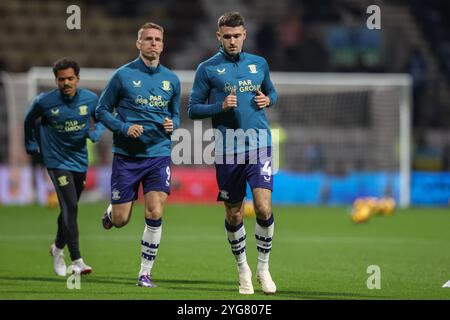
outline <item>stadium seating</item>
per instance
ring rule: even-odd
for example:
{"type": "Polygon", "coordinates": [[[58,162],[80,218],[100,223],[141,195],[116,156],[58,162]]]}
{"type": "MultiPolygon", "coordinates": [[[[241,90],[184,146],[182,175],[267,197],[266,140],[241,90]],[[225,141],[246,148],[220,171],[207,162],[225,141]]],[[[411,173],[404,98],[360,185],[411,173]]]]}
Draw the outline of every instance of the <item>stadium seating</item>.
{"type": "Polygon", "coordinates": [[[190,40],[187,36],[202,19],[202,10],[195,1],[185,2],[180,0],[162,1],[151,1],[118,2],[98,1],[94,3],[87,1],[79,1],[81,13],[81,30],[74,30],[68,31],[66,27],[66,20],[69,16],[65,9],[73,3],[69,1],[46,1],[8,0],[2,2],[0,9],[1,14],[0,27],[4,32],[0,32],[0,44],[2,60],[0,64],[0,68],[13,72],[21,72],[26,71],[33,66],[44,66],[48,65],[61,56],[71,56],[80,62],[81,66],[114,68],[127,62],[138,55],[134,45],[138,27],[145,22],[151,20],[164,26],[167,41],[162,59],[163,63],[170,66],[171,55],[180,49],[185,41],[190,40]],[[112,5],[123,3],[118,7],[112,5]],[[185,15],[188,11],[192,15],[185,15]]]}

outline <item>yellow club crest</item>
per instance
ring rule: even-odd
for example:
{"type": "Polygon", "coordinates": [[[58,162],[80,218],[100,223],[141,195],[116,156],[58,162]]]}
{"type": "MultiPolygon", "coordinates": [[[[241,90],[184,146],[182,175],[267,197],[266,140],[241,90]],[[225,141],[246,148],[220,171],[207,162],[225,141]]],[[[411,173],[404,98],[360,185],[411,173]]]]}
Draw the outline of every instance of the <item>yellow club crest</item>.
{"type": "Polygon", "coordinates": [[[170,81],[168,81],[164,80],[163,82],[162,80],[162,89],[166,91],[169,91],[171,89],[170,86],[170,81]]]}
{"type": "Polygon", "coordinates": [[[255,64],[252,64],[248,65],[250,73],[257,73],[256,65],[255,64]]]}
{"type": "Polygon", "coordinates": [[[79,106],[79,115],[87,115],[88,113],[88,106],[86,105],[81,105],[83,106],[79,106]]]}
{"type": "Polygon", "coordinates": [[[58,178],[59,186],[63,187],[64,186],[68,185],[69,183],[67,179],[67,176],[61,176],[59,177],[58,178]]]}

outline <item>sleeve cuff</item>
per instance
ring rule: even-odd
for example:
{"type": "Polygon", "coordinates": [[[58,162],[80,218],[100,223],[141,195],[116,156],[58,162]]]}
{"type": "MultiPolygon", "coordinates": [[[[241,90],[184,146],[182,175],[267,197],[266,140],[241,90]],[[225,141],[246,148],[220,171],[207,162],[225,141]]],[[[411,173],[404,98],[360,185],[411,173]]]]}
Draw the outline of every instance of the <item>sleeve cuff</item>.
{"type": "Polygon", "coordinates": [[[121,132],[124,136],[128,136],[128,130],[130,127],[130,125],[125,123],[125,124],[122,125],[121,132]]]}
{"type": "Polygon", "coordinates": [[[216,105],[215,104],[213,111],[214,109],[214,115],[217,114],[221,113],[223,110],[222,106],[222,102],[217,102],[216,105]]]}

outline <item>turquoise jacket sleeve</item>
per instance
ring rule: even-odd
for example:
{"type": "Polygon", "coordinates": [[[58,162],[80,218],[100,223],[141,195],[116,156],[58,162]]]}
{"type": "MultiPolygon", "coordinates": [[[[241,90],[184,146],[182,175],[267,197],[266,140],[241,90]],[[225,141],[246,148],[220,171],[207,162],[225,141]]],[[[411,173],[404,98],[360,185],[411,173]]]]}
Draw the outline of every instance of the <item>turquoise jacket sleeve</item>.
{"type": "Polygon", "coordinates": [[[131,125],[124,122],[119,119],[113,115],[114,110],[117,106],[120,98],[121,86],[120,78],[118,74],[119,73],[115,73],[110,80],[101,95],[97,106],[95,112],[95,118],[97,119],[105,126],[110,130],[115,133],[119,133],[127,137],[128,130],[131,125]]]}
{"type": "Polygon", "coordinates": [[[178,82],[175,89],[175,94],[172,98],[170,106],[170,111],[172,116],[172,120],[174,125],[174,130],[176,130],[180,125],[180,115],[179,115],[181,96],[181,90],[180,83],[178,82]]]}
{"type": "Polygon", "coordinates": [[[201,119],[211,117],[222,112],[223,111],[221,101],[214,104],[209,104],[205,103],[209,96],[211,87],[208,80],[206,71],[203,65],[200,65],[197,69],[195,76],[193,87],[190,96],[188,106],[188,114],[191,119],[201,119]]]}
{"type": "Polygon", "coordinates": [[[270,102],[269,107],[271,107],[275,105],[277,101],[278,97],[276,91],[272,82],[270,78],[270,74],[269,67],[266,61],[265,62],[265,71],[264,69],[265,75],[261,87],[263,93],[270,98],[270,102]]]}
{"type": "Polygon", "coordinates": [[[36,135],[40,133],[35,133],[35,122],[41,115],[41,109],[39,104],[39,100],[40,96],[35,98],[35,99],[26,114],[24,122],[24,129],[25,147],[27,154],[31,154],[39,152],[39,146],[37,142],[36,135]]]}

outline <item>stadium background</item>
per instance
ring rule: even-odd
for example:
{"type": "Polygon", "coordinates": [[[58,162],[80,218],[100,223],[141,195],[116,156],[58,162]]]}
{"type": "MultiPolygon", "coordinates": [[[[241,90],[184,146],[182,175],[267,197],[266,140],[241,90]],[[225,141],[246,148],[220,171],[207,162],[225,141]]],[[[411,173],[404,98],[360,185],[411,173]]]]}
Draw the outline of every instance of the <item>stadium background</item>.
{"type": "MultiPolygon", "coordinates": [[[[450,45],[445,17],[449,5],[444,1],[319,1],[207,1],[78,1],[81,10],[81,30],[68,30],[66,26],[68,1],[38,1],[21,0],[1,2],[0,69],[4,71],[0,88],[0,179],[2,187],[0,203],[28,203],[37,199],[41,204],[46,201],[45,173],[37,173],[38,196],[33,189],[33,173],[24,168],[30,162],[21,145],[23,133],[21,119],[32,98],[20,84],[9,88],[7,78],[25,76],[34,66],[48,67],[59,57],[70,56],[78,60],[82,68],[81,79],[88,68],[104,68],[112,70],[136,57],[135,41],[137,28],[148,19],[159,22],[166,27],[165,46],[162,63],[175,70],[195,70],[198,62],[214,53],[218,46],[213,33],[217,16],[229,8],[241,11],[247,20],[248,35],[244,49],[267,57],[272,72],[289,72],[294,80],[297,75],[308,79],[310,71],[323,76],[332,73],[363,74],[367,76],[400,73],[410,74],[412,82],[410,148],[410,198],[414,205],[447,205],[450,191],[450,136],[449,132],[450,112],[449,86],[450,60],[450,45]],[[369,30],[366,25],[369,14],[365,12],[370,4],[378,4],[381,9],[381,30],[369,30]],[[16,91],[14,108],[8,95],[11,90],[16,91]]],[[[276,180],[275,203],[306,204],[347,204],[361,196],[392,197],[399,201],[398,156],[395,150],[398,136],[398,113],[387,114],[398,108],[395,97],[381,105],[373,102],[378,87],[359,89],[345,88],[333,93],[311,92],[287,95],[282,90],[279,105],[268,113],[273,126],[280,130],[280,173],[276,180]],[[376,141],[370,137],[374,131],[367,131],[365,136],[359,129],[371,126],[386,134],[376,141]],[[373,118],[384,116],[378,124],[373,118]],[[369,110],[379,110],[380,116],[369,110]]],[[[213,202],[215,191],[213,172],[206,166],[183,166],[174,176],[174,201],[213,202]]],[[[106,134],[99,144],[91,147],[91,167],[85,200],[100,200],[108,196],[111,135],[106,134]]],[[[193,123],[186,114],[189,85],[185,85],[181,110],[181,125],[192,131],[193,123]]],[[[35,87],[36,93],[54,87],[51,82],[35,87]]],[[[90,88],[100,93],[106,78],[90,88]]],[[[298,93],[306,89],[300,85],[294,88],[298,93]]],[[[209,120],[203,123],[203,130],[209,128],[209,120]]]]}
{"type": "MultiPolygon", "coordinates": [[[[398,87],[376,83],[355,89],[335,82],[325,89],[313,84],[290,86],[273,81],[276,87],[283,87],[279,104],[268,112],[273,128],[280,129],[280,171],[275,178],[274,205],[279,215],[280,244],[274,254],[280,258],[272,267],[280,283],[281,299],[316,298],[448,298],[448,294],[436,290],[448,277],[448,215],[450,192],[450,42],[448,19],[450,4],[443,0],[396,0],[386,1],[340,0],[215,1],[201,0],[60,1],[2,0],[0,4],[0,194],[2,256],[18,255],[1,267],[2,298],[77,298],[51,279],[51,267],[40,251],[51,241],[57,209],[45,209],[51,189],[44,170],[31,166],[31,160],[23,151],[23,114],[30,101],[28,81],[31,71],[43,72],[52,80],[49,67],[58,58],[71,55],[81,66],[81,87],[88,70],[109,72],[136,57],[135,41],[137,29],[146,21],[155,21],[165,27],[165,50],[160,61],[173,70],[193,72],[199,62],[218,50],[215,35],[217,17],[226,10],[240,11],[246,19],[248,35],[244,50],[265,56],[274,75],[286,82],[317,77],[317,83],[335,76],[358,81],[399,74],[411,80],[410,183],[411,211],[401,211],[390,219],[378,219],[367,225],[355,227],[348,218],[350,204],[360,197],[393,197],[399,202],[399,173],[398,140],[399,136],[398,87]],[[375,261],[389,270],[389,290],[379,294],[355,284],[355,279],[365,285],[365,267],[375,261]],[[74,3],[81,8],[81,30],[68,30],[66,8],[74,3]],[[381,10],[381,30],[369,30],[366,26],[368,5],[377,4],[381,10]],[[26,259],[39,261],[34,278],[27,275],[26,259]],[[36,233],[40,233],[27,248],[19,245],[36,233]],[[288,265],[287,260],[300,266],[301,278],[288,265]],[[372,140],[370,128],[381,134],[379,140],[372,140]],[[31,280],[32,287],[17,285],[24,279],[31,280]],[[304,290],[299,292],[295,285],[301,281],[304,290]],[[426,257],[425,267],[418,257],[426,257]],[[409,272],[410,276],[405,280],[402,275],[409,272]]],[[[161,251],[160,264],[166,268],[156,274],[169,290],[179,286],[186,289],[177,295],[169,291],[158,291],[156,298],[194,298],[194,289],[197,298],[237,298],[231,282],[209,282],[208,272],[232,273],[232,256],[227,257],[227,269],[219,252],[228,250],[222,235],[222,208],[215,204],[216,191],[214,167],[203,165],[174,166],[165,247],[174,250],[161,251]],[[192,241],[178,236],[185,231],[180,224],[199,231],[207,241],[198,248],[214,266],[191,266],[184,255],[179,256],[177,241],[192,241]],[[184,265],[192,282],[184,280],[172,264],[184,265]],[[217,213],[214,220],[207,211],[217,213]]],[[[90,146],[90,169],[80,211],[80,223],[87,255],[97,269],[97,277],[85,283],[84,298],[147,298],[127,287],[135,275],[128,262],[126,275],[117,261],[135,261],[134,243],[126,242],[141,232],[141,220],[134,220],[122,234],[124,243],[117,246],[114,257],[107,254],[96,240],[102,238],[98,218],[108,200],[111,156],[111,134],[106,133],[98,144],[90,146]],[[122,286],[124,296],[114,296],[116,286],[122,286]],[[101,266],[107,266],[109,273],[102,273],[101,266]],[[120,277],[108,284],[110,276],[120,277]],[[103,293],[95,293],[101,286],[103,293]]],[[[187,118],[187,98],[190,88],[185,85],[181,110],[181,126],[193,131],[193,122],[187,118]]],[[[54,88],[52,81],[43,81],[36,88],[37,92],[54,88]]],[[[99,94],[104,84],[100,78],[90,83],[99,94]]],[[[209,121],[203,121],[203,129],[209,128],[209,121]]],[[[114,231],[113,242],[120,235],[114,231]]]]}

